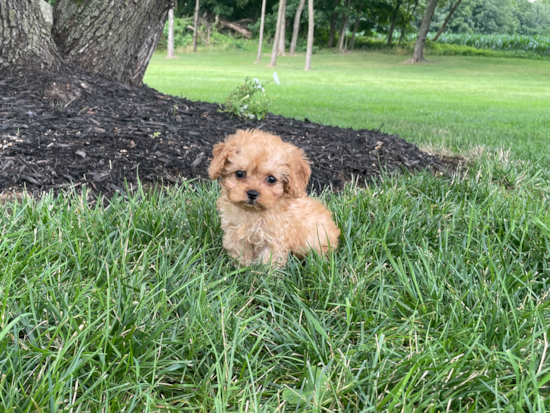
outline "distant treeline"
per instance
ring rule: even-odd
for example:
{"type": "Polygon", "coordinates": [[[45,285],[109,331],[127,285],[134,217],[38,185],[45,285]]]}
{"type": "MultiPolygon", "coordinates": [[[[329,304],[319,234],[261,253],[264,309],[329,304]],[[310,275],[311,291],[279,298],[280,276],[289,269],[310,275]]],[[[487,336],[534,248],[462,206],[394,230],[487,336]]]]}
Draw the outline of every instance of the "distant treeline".
{"type": "MultiPolygon", "coordinates": [[[[357,32],[365,35],[390,33],[392,25],[397,33],[416,33],[427,5],[427,0],[315,0],[315,36],[317,45],[324,46],[330,39],[330,33],[334,32],[336,37],[341,33],[342,25],[346,25],[344,32],[349,35],[358,19],[357,32]]],[[[462,0],[447,23],[445,33],[497,34],[518,35],[550,35],[550,0],[537,0],[533,2],[526,0],[462,0]]],[[[261,8],[261,0],[201,0],[200,9],[202,18],[213,22],[216,17],[231,21],[239,21],[257,35],[261,8]]],[[[440,0],[431,25],[430,32],[437,32],[458,0],[440,0]]],[[[267,38],[274,35],[279,1],[275,0],[267,0],[267,5],[265,29],[267,38]]],[[[286,36],[290,37],[295,14],[300,0],[288,0],[286,8],[286,36]]],[[[190,16],[194,13],[195,1],[185,0],[177,0],[176,17],[190,16]]],[[[307,25],[307,11],[303,10],[300,23],[304,29],[307,25]]],[[[305,36],[307,30],[300,30],[300,36],[305,36]]],[[[398,40],[394,34],[393,40],[398,40]]]]}

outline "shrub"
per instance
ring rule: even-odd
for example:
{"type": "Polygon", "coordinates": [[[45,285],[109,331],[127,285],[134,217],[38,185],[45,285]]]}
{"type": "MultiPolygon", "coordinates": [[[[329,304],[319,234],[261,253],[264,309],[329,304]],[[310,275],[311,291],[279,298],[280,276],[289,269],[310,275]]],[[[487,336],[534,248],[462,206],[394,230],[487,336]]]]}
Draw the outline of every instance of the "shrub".
{"type": "Polygon", "coordinates": [[[550,37],[546,36],[509,35],[495,34],[490,35],[472,34],[450,34],[443,33],[438,40],[439,43],[453,44],[454,45],[469,46],[478,49],[484,49],[496,51],[507,51],[528,53],[545,57],[550,57],[550,37]]]}
{"type": "MultiPolygon", "coordinates": [[[[244,118],[256,118],[260,120],[264,118],[267,114],[270,106],[270,102],[267,98],[265,92],[265,86],[272,81],[267,81],[262,84],[257,78],[251,79],[247,77],[243,83],[232,91],[226,100],[223,111],[244,118]]],[[[279,83],[277,75],[274,71],[274,82],[279,83]]]]}
{"type": "MultiPolygon", "coordinates": [[[[174,18],[174,44],[175,48],[181,47],[185,47],[192,44],[193,32],[185,26],[193,24],[191,18],[174,18]]],[[[164,29],[163,33],[165,42],[168,37],[168,23],[166,23],[164,29]]],[[[163,46],[166,48],[166,45],[163,46]]]]}

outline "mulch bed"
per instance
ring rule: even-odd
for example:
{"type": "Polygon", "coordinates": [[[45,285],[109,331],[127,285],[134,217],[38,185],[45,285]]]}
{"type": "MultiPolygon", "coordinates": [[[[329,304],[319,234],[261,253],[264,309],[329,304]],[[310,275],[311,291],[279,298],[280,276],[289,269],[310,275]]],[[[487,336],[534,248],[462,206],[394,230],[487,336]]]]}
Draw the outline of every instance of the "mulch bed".
{"type": "Polygon", "coordinates": [[[356,178],[361,182],[377,177],[382,169],[390,173],[428,169],[435,173],[448,171],[449,163],[427,154],[399,137],[371,130],[356,130],[327,126],[269,114],[263,121],[240,119],[219,111],[219,105],[165,95],[146,86],[136,88],[119,83],[82,74],[65,73],[35,75],[28,74],[0,80],[0,193],[26,189],[34,192],[76,187],[86,184],[88,188],[107,195],[125,188],[125,181],[135,185],[138,175],[142,182],[176,183],[182,178],[208,179],[207,168],[213,145],[238,129],[259,128],[274,133],[304,149],[312,163],[311,189],[320,190],[328,186],[339,190],[346,181],[356,178]]]}

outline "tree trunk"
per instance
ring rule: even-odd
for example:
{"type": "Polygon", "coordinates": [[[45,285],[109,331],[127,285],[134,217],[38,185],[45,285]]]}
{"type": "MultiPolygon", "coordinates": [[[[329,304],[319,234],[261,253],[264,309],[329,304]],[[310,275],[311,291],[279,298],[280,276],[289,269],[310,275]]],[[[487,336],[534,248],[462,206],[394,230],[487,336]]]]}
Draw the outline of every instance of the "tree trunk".
{"type": "Polygon", "coordinates": [[[168,20],[169,24],[168,29],[168,36],[167,55],[167,59],[171,59],[175,57],[174,50],[174,9],[170,9],[168,15],[168,20]]]}
{"type": "Polygon", "coordinates": [[[262,45],[263,41],[264,27],[265,18],[266,0],[263,0],[262,3],[261,18],[260,31],[259,38],[259,42],[257,58],[255,62],[255,63],[259,63],[261,58],[262,45]]]}
{"type": "Polygon", "coordinates": [[[54,22],[51,32],[45,25],[38,0],[0,0],[0,32],[2,36],[0,43],[0,70],[6,73],[19,72],[23,69],[58,70],[69,63],[72,70],[81,70],[133,85],[141,84],[148,63],[161,35],[168,11],[173,5],[173,0],[114,1],[96,0],[77,1],[73,0],[57,0],[54,10],[54,22]]]}
{"type": "Polygon", "coordinates": [[[401,32],[398,44],[401,45],[403,40],[405,36],[406,28],[414,16],[415,11],[418,5],[419,0],[416,0],[412,11],[409,15],[408,12],[410,7],[410,3],[408,4],[407,9],[407,17],[404,21],[401,32]]]}
{"type": "Polygon", "coordinates": [[[458,0],[455,4],[451,9],[443,24],[433,39],[434,42],[438,40],[438,39],[445,29],[447,24],[461,2],[463,0],[458,0]]]}
{"type": "MultiPolygon", "coordinates": [[[[337,13],[333,11],[331,18],[330,26],[329,37],[327,45],[328,48],[332,48],[334,44],[336,25],[337,13]]],[[[335,0],[334,7],[335,8],[339,5],[340,1],[341,0],[335,0]]]]}
{"type": "Polygon", "coordinates": [[[301,15],[305,4],[305,0],[300,0],[295,16],[293,26],[293,30],[291,42],[290,47],[290,55],[294,55],[295,53],[296,46],[298,37],[299,29],[301,19],[301,15]]]}
{"type": "Polygon", "coordinates": [[[423,53],[428,31],[438,2],[438,0],[430,0],[426,9],[417,38],[412,58],[407,61],[407,63],[418,63],[427,62],[423,57],[423,53]]]}
{"type": "Polygon", "coordinates": [[[286,0],[280,0],[279,5],[278,15],[275,35],[273,40],[273,44],[270,65],[269,63],[268,67],[275,67],[277,59],[278,54],[279,38],[281,30],[281,26],[282,14],[284,9],[284,5],[286,2],[286,0]]]}
{"type": "Polygon", "coordinates": [[[391,25],[388,36],[387,44],[390,45],[392,44],[393,36],[393,34],[398,14],[401,4],[401,0],[398,0],[397,5],[394,12],[391,25]]]}
{"type": "Polygon", "coordinates": [[[349,37],[347,36],[345,36],[344,46],[343,47],[343,51],[347,51],[348,49],[349,37]]]}
{"type": "Polygon", "coordinates": [[[281,55],[286,56],[285,52],[285,48],[286,44],[285,45],[286,35],[286,0],[284,3],[282,18],[281,23],[281,29],[279,37],[278,55],[281,55]]]}
{"type": "Polygon", "coordinates": [[[142,0],[138,2],[123,1],[109,2],[102,0],[88,0],[77,3],[73,0],[57,0],[54,10],[54,24],[52,34],[55,42],[64,57],[80,67],[93,73],[131,84],[141,84],[146,68],[162,32],[168,11],[172,4],[171,0],[142,0]]]}
{"type": "Polygon", "coordinates": [[[0,39],[0,72],[6,75],[17,72],[20,67],[34,68],[38,70],[48,69],[56,70],[61,67],[63,62],[44,20],[39,3],[33,0],[0,0],[0,31],[2,35],[0,39]]]}
{"type": "Polygon", "coordinates": [[[314,24],[315,26],[314,17],[314,7],[313,0],[308,0],[308,32],[307,41],[306,58],[305,69],[306,71],[311,70],[312,50],[313,46],[314,34],[314,24]]]}
{"type": "Polygon", "coordinates": [[[354,46],[355,38],[359,23],[360,19],[360,13],[361,15],[363,5],[361,5],[358,11],[356,19],[354,26],[352,37],[351,41],[350,50],[354,50],[354,46]]]}
{"type": "MultiPolygon", "coordinates": [[[[345,34],[347,29],[348,15],[344,13],[342,17],[341,25],[341,29],[339,37],[338,49],[342,54],[344,51],[344,44],[345,34]]],[[[347,0],[346,5],[346,9],[350,7],[351,0],[347,0]]]]}
{"type": "Polygon", "coordinates": [[[198,24],[199,4],[199,0],[196,0],[196,5],[195,9],[194,22],[193,42],[193,52],[196,52],[197,46],[197,38],[198,24]]]}

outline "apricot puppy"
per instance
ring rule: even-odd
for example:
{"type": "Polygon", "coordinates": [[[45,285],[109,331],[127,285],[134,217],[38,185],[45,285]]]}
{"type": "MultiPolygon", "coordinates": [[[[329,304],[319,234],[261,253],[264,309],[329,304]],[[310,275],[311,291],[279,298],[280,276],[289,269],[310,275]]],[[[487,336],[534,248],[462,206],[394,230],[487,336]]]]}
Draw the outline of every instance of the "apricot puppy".
{"type": "Polygon", "coordinates": [[[289,252],[302,258],[311,250],[316,250],[320,254],[324,254],[331,248],[336,248],[340,231],[333,221],[331,212],[319,201],[306,196],[305,189],[310,177],[311,170],[304,153],[301,149],[282,141],[280,137],[258,130],[238,130],[235,134],[227,137],[223,143],[216,144],[213,149],[213,158],[208,170],[210,179],[219,179],[223,190],[216,204],[221,218],[221,226],[224,232],[223,246],[232,257],[239,260],[241,265],[248,266],[254,263],[262,263],[280,267],[286,264],[289,252]]]}

